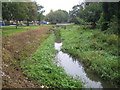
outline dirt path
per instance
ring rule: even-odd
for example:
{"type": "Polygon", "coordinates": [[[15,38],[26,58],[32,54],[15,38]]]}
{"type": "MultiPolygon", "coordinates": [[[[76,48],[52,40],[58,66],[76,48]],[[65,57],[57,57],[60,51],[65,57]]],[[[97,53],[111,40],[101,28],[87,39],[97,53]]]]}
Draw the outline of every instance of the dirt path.
{"type": "Polygon", "coordinates": [[[3,88],[32,88],[41,87],[34,82],[36,81],[30,80],[23,74],[23,70],[20,67],[20,60],[25,60],[25,59],[30,57],[37,49],[41,42],[45,40],[49,35],[49,32],[52,27],[48,26],[44,27],[40,27],[36,29],[25,31],[11,35],[5,36],[3,38],[2,46],[3,44],[2,56],[3,62],[1,75],[2,75],[3,88]]]}

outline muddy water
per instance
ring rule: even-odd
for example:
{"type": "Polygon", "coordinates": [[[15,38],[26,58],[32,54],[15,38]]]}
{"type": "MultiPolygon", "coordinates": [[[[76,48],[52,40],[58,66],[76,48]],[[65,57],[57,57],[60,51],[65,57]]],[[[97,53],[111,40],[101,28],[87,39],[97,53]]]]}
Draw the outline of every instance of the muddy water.
{"type": "Polygon", "coordinates": [[[101,78],[97,77],[98,76],[91,71],[86,69],[82,63],[78,60],[74,58],[68,54],[61,51],[62,44],[61,39],[60,31],[58,30],[56,31],[55,32],[55,38],[56,36],[55,43],[55,48],[58,52],[55,57],[55,60],[56,64],[62,67],[63,67],[63,68],[67,74],[71,75],[73,78],[78,77],[81,81],[82,79],[83,84],[85,88],[113,88],[114,86],[109,82],[101,80],[101,78]]]}

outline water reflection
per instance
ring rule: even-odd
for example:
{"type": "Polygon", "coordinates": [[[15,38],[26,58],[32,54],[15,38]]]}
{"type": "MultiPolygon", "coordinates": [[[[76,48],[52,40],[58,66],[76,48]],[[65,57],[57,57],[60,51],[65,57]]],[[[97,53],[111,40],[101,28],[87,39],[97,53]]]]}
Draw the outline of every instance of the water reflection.
{"type": "Polygon", "coordinates": [[[54,45],[56,50],[60,51],[61,47],[62,47],[62,43],[55,43],[55,45],[54,45]]]}
{"type": "Polygon", "coordinates": [[[73,76],[73,77],[77,77],[76,76],[80,78],[84,83],[84,86],[87,88],[91,88],[89,87],[93,88],[91,87],[98,88],[102,88],[102,86],[100,82],[96,82],[91,80],[87,77],[83,67],[82,64],[80,64],[77,60],[73,60],[72,56],[71,58],[69,54],[68,56],[68,54],[61,51],[60,52],[60,47],[63,45],[60,43],[55,43],[55,49],[59,51],[57,55],[56,56],[56,60],[58,61],[57,64],[63,67],[66,73],[67,73],[73,76]]]}

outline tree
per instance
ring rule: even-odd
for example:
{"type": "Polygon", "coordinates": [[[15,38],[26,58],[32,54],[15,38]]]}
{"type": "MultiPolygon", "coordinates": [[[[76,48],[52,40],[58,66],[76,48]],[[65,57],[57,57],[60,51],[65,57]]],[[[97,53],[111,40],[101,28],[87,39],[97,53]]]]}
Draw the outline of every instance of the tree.
{"type": "Polygon", "coordinates": [[[28,9],[27,8],[26,3],[18,2],[20,3],[16,2],[18,3],[15,2],[12,2],[11,6],[12,4],[11,9],[11,11],[10,9],[12,16],[12,20],[16,21],[16,29],[18,25],[18,21],[26,20],[24,19],[27,18],[27,14],[26,13],[28,9]]]}
{"type": "Polygon", "coordinates": [[[72,10],[70,12],[69,10],[69,14],[70,18],[69,16],[69,22],[74,22],[76,24],[80,24],[81,22],[80,23],[78,19],[82,17],[79,15],[83,15],[78,13],[81,12],[83,9],[83,5],[82,7],[83,3],[82,4],[73,6],[72,10]]]}
{"type": "Polygon", "coordinates": [[[3,2],[5,3],[2,3],[2,16],[3,20],[6,20],[5,24],[6,23],[8,25],[10,20],[12,19],[12,16],[10,8],[11,8],[11,3],[7,2],[3,2]]]}
{"type": "MultiPolygon", "coordinates": [[[[37,16],[37,7],[35,2],[4,2],[2,5],[2,11],[3,13],[2,14],[3,20],[8,20],[8,21],[12,20],[16,21],[16,29],[18,25],[18,21],[28,20],[26,21],[30,22],[28,21],[32,21],[36,20],[37,16]]],[[[28,24],[29,26],[29,23],[28,24]]]]}
{"type": "Polygon", "coordinates": [[[70,11],[70,16],[71,20],[69,21],[72,21],[76,23],[77,24],[85,24],[85,22],[88,22],[92,24],[94,29],[96,26],[96,24],[100,17],[100,15],[102,11],[101,7],[101,3],[90,3],[84,2],[86,3],[81,3],[80,5],[76,5],[74,6],[72,11],[70,11]]]}
{"type": "Polygon", "coordinates": [[[85,7],[84,12],[83,10],[84,17],[83,17],[86,22],[91,22],[91,23],[93,26],[94,29],[96,26],[97,21],[100,19],[100,15],[102,11],[101,4],[102,3],[90,3],[89,5],[85,7]],[[96,7],[97,7],[97,8],[96,9],[96,7]]]}
{"type": "Polygon", "coordinates": [[[27,21],[27,26],[29,26],[29,21],[33,21],[37,20],[37,6],[36,2],[28,2],[27,5],[28,10],[27,15],[27,19],[26,17],[27,21]]]}
{"type": "Polygon", "coordinates": [[[10,9],[9,4],[7,1],[6,3],[2,3],[2,16],[3,20],[7,19],[5,20],[10,20],[11,16],[11,14],[9,13],[11,13],[9,9],[10,9]]]}
{"type": "Polygon", "coordinates": [[[46,15],[45,20],[46,20],[52,23],[52,24],[61,23],[68,22],[68,18],[69,16],[67,11],[62,10],[52,11],[52,9],[50,13],[46,15]]]}
{"type": "Polygon", "coordinates": [[[43,20],[45,16],[42,14],[46,11],[42,9],[44,8],[44,7],[40,5],[37,6],[38,14],[37,19],[39,22],[39,26],[42,19],[43,20]]]}
{"type": "Polygon", "coordinates": [[[18,25],[18,21],[23,20],[28,16],[26,14],[27,10],[26,3],[18,2],[6,2],[2,4],[2,12],[3,20],[7,20],[8,21],[12,20],[16,21],[16,29],[18,25]]]}
{"type": "MultiPolygon", "coordinates": [[[[113,18],[117,17],[119,22],[120,18],[119,17],[120,14],[119,13],[119,5],[120,1],[119,3],[117,2],[112,3],[114,2],[103,2],[102,5],[102,9],[103,13],[102,11],[103,15],[102,13],[101,18],[102,18],[100,22],[102,22],[101,25],[101,30],[106,30],[111,26],[109,26],[112,21],[113,23],[113,18]]],[[[114,20],[115,20],[115,19],[114,18],[114,20]]]]}

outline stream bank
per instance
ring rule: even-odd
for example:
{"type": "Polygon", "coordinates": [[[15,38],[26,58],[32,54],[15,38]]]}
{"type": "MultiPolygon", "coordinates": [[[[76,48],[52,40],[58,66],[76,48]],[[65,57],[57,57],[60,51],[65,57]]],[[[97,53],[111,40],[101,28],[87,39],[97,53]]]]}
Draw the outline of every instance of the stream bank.
{"type": "Polygon", "coordinates": [[[57,52],[54,48],[54,39],[55,39],[53,34],[51,34],[40,46],[36,52],[34,53],[32,57],[27,60],[23,61],[22,63],[22,67],[24,71],[24,73],[28,78],[36,81],[38,85],[43,86],[43,88],[82,88],[83,86],[81,82],[82,81],[76,80],[78,79],[73,79],[71,76],[66,74],[65,72],[61,67],[54,64],[54,59],[55,55],[57,52]]]}
{"type": "MultiPolygon", "coordinates": [[[[77,47],[77,46],[80,43],[75,41],[78,40],[79,40],[77,36],[83,33],[78,31],[78,26],[77,29],[74,25],[71,29],[71,26],[68,26],[67,29],[59,28],[61,27],[57,28],[56,28],[55,35],[56,39],[57,37],[55,44],[55,49],[58,50],[58,53],[57,53],[55,58],[56,62],[58,65],[59,66],[63,67],[63,68],[67,74],[68,74],[74,77],[76,76],[80,78],[84,83],[84,86],[87,88],[113,88],[118,87],[111,82],[107,80],[102,80],[104,79],[100,77],[98,73],[97,74],[94,69],[93,71],[89,66],[89,64],[86,66],[88,67],[84,66],[84,65],[85,63],[83,61],[84,59],[79,57],[78,55],[80,53],[82,56],[83,54],[82,52],[82,55],[79,50],[80,47],[77,47]],[[72,57],[73,56],[77,57],[76,56],[80,58],[78,61],[76,58],[72,57]],[[62,47],[62,50],[66,52],[67,51],[68,53],[66,53],[65,53],[60,50],[62,47]],[[83,65],[82,63],[80,62],[81,60],[84,63],[83,65]],[[72,55],[68,54],[69,53],[72,53],[70,54],[72,55]],[[63,43],[61,41],[62,39],[63,43]],[[58,31],[58,34],[56,34],[57,33],[58,31]],[[60,33],[61,31],[61,35],[60,33]],[[78,44],[76,45],[74,44],[78,44]],[[76,51],[77,50],[79,51],[76,51]]],[[[86,32],[86,35],[92,35],[92,33],[86,32]]],[[[85,49],[87,49],[86,47],[85,49]]],[[[81,48],[80,50],[82,50],[81,48]]],[[[100,68],[99,66],[98,68],[100,68]]],[[[84,41],[83,42],[84,44],[84,41]]],[[[89,62],[90,63],[89,61],[88,64],[89,62]]]]}

